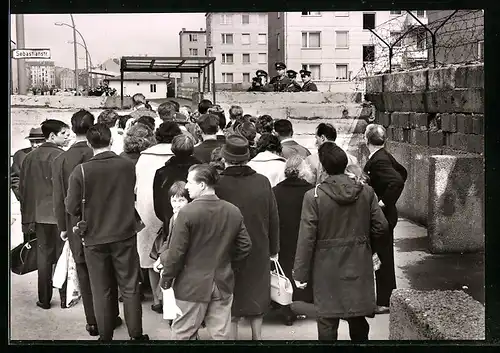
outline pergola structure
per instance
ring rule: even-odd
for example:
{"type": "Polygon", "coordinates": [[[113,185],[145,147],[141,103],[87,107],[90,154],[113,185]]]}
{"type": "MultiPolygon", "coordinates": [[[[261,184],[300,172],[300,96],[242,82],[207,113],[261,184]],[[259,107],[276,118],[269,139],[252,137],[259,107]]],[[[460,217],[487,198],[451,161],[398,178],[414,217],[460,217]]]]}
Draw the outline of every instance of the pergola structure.
{"type": "Polygon", "coordinates": [[[120,70],[121,102],[123,108],[123,86],[124,72],[163,72],[168,73],[172,72],[189,73],[198,73],[198,88],[201,93],[206,84],[209,89],[211,83],[212,98],[215,105],[215,57],[147,57],[126,56],[121,58],[120,70]],[[203,87],[201,79],[203,73],[203,87]]]}

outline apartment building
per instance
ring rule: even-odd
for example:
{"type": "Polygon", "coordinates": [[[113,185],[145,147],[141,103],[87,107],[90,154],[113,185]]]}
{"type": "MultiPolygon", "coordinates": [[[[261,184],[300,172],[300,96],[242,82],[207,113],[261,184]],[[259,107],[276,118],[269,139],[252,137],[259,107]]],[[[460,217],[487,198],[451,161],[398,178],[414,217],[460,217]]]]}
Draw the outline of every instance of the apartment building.
{"type": "MultiPolygon", "coordinates": [[[[345,11],[317,12],[273,12],[268,15],[268,25],[269,56],[268,71],[271,75],[275,75],[274,62],[279,61],[286,63],[287,67],[296,71],[307,69],[312,72],[312,80],[317,81],[350,81],[363,74],[374,71],[387,64],[384,58],[388,56],[388,49],[379,38],[372,34],[369,28],[373,29],[379,36],[387,42],[392,44],[407,27],[418,22],[402,11],[345,11]]],[[[418,58],[420,54],[426,58],[425,38],[417,43],[415,38],[406,37],[404,41],[415,41],[415,46],[420,46],[423,50],[412,50],[413,57],[418,58]]],[[[399,47],[409,48],[401,40],[394,50],[396,63],[401,63],[402,57],[399,47]]],[[[418,10],[414,14],[425,24],[426,22],[425,11],[418,10]]],[[[413,31],[411,35],[416,35],[418,31],[413,31]]]]}
{"type": "Polygon", "coordinates": [[[35,87],[49,87],[55,86],[55,66],[53,61],[34,61],[26,61],[26,65],[28,66],[30,73],[30,86],[35,87]]]}
{"type": "MultiPolygon", "coordinates": [[[[206,56],[206,32],[201,27],[199,31],[187,31],[185,27],[179,33],[180,57],[202,57],[206,56]]],[[[181,73],[180,77],[182,83],[197,83],[198,78],[198,74],[188,73],[181,73]]]]}
{"type": "Polygon", "coordinates": [[[248,12],[246,13],[206,13],[206,19],[207,41],[207,56],[211,56],[216,57],[215,68],[215,83],[250,83],[252,78],[259,69],[268,71],[268,30],[267,13],[256,13],[248,12]]]}

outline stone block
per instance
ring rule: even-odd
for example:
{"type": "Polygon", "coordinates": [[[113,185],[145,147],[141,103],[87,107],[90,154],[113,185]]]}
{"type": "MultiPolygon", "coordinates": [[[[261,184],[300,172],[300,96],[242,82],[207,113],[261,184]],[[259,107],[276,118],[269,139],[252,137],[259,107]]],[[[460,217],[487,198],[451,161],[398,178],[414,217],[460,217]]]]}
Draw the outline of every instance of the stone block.
{"type": "Polygon", "coordinates": [[[484,138],[482,135],[468,134],[467,135],[467,151],[473,153],[483,154],[484,152],[484,138]]]}
{"type": "Polygon", "coordinates": [[[377,118],[378,124],[382,125],[387,128],[387,127],[391,125],[391,113],[387,112],[378,112],[377,110],[377,118]]]}
{"type": "Polygon", "coordinates": [[[412,82],[411,91],[414,92],[422,92],[426,90],[427,90],[428,84],[428,69],[425,69],[421,70],[409,72],[405,73],[411,77],[411,84],[412,82]]]}
{"type": "Polygon", "coordinates": [[[410,118],[409,116],[410,123],[410,127],[413,129],[425,130],[427,129],[428,119],[428,114],[426,113],[410,113],[410,118]]]}
{"type": "Polygon", "coordinates": [[[403,129],[399,127],[394,127],[393,130],[393,140],[397,142],[404,142],[403,129]]]}
{"type": "Polygon", "coordinates": [[[455,88],[484,88],[484,63],[479,65],[461,66],[456,69],[455,78],[455,88]]]}
{"type": "Polygon", "coordinates": [[[438,110],[440,112],[452,112],[453,110],[454,104],[454,100],[453,95],[454,91],[450,90],[443,90],[437,92],[438,110]]]}
{"type": "Polygon", "coordinates": [[[425,100],[424,95],[425,97],[425,92],[421,91],[423,92],[413,92],[409,94],[410,102],[410,111],[419,112],[424,112],[426,111],[425,106],[425,100]]]}
{"type": "Polygon", "coordinates": [[[456,121],[457,127],[456,131],[460,133],[467,134],[473,133],[473,122],[472,115],[466,114],[456,114],[456,121]]]}
{"type": "Polygon", "coordinates": [[[412,111],[412,99],[413,93],[406,92],[402,92],[401,94],[400,92],[401,105],[401,109],[398,110],[406,112],[412,111]]]}
{"type": "Polygon", "coordinates": [[[443,131],[444,141],[444,147],[452,148],[452,135],[455,133],[443,131]]]}
{"type": "Polygon", "coordinates": [[[408,129],[410,128],[410,113],[398,112],[394,112],[391,114],[392,124],[396,127],[398,127],[408,129]]]}
{"type": "Polygon", "coordinates": [[[436,131],[429,131],[428,138],[428,143],[429,147],[435,147],[439,148],[443,147],[444,144],[445,146],[445,140],[443,134],[444,133],[440,130],[436,131]]]}
{"type": "Polygon", "coordinates": [[[472,129],[472,133],[474,134],[483,135],[484,133],[484,116],[482,115],[473,115],[472,118],[473,124],[472,129]]]}
{"type": "Polygon", "coordinates": [[[429,186],[428,231],[430,251],[434,253],[460,253],[484,251],[484,157],[472,155],[442,155],[430,157],[429,186]]]}
{"type": "Polygon", "coordinates": [[[424,101],[425,107],[426,112],[431,113],[436,113],[440,112],[440,110],[438,98],[438,91],[428,91],[424,93],[424,101]]]}
{"type": "Polygon", "coordinates": [[[381,75],[377,75],[375,76],[371,76],[367,77],[366,82],[366,93],[379,93],[383,92],[383,76],[381,75]]]}
{"type": "Polygon", "coordinates": [[[456,132],[457,130],[457,119],[455,114],[451,113],[445,113],[441,114],[441,127],[444,133],[445,132],[456,132]]]}
{"type": "Polygon", "coordinates": [[[393,135],[394,128],[391,126],[387,127],[386,130],[387,140],[389,140],[393,141],[394,139],[394,133],[393,135]]]}
{"type": "Polygon", "coordinates": [[[455,89],[453,92],[453,111],[457,113],[475,113],[484,114],[484,89],[480,88],[472,88],[470,89],[455,89]]]}
{"type": "Polygon", "coordinates": [[[413,130],[407,129],[403,129],[403,137],[402,142],[406,143],[410,143],[411,139],[411,131],[413,130]]]}
{"type": "Polygon", "coordinates": [[[409,131],[411,131],[410,143],[417,145],[424,146],[428,146],[428,134],[429,134],[427,130],[413,129],[409,131]]]}
{"type": "Polygon", "coordinates": [[[385,111],[392,112],[396,110],[394,107],[394,100],[396,96],[396,94],[392,92],[385,92],[382,94],[383,98],[383,102],[385,110],[385,111]]]}
{"type": "Polygon", "coordinates": [[[485,340],[485,307],[479,302],[461,290],[445,291],[436,290],[432,291],[422,291],[411,289],[395,289],[392,293],[390,301],[389,334],[389,340],[441,340],[445,341],[452,340],[485,340]]]}
{"type": "Polygon", "coordinates": [[[456,69],[452,67],[445,68],[429,69],[428,74],[428,86],[430,90],[446,90],[455,88],[455,73],[456,69]]]}
{"type": "Polygon", "coordinates": [[[383,111],[385,110],[383,97],[382,93],[373,93],[371,94],[366,94],[365,96],[365,100],[370,102],[375,106],[378,111],[383,111]]]}
{"type": "Polygon", "coordinates": [[[459,133],[455,133],[451,134],[451,141],[450,145],[452,149],[466,151],[467,149],[467,137],[465,134],[459,133]]]}

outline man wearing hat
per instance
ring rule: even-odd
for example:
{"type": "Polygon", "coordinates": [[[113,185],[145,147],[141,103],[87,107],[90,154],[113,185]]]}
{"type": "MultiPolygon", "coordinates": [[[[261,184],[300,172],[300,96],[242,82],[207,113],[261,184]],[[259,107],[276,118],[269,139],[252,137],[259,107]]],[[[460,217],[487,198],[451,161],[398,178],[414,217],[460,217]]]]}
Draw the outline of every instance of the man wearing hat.
{"type": "Polygon", "coordinates": [[[298,92],[302,91],[302,90],[301,86],[297,83],[296,79],[297,75],[297,72],[293,70],[289,70],[286,72],[288,77],[292,82],[285,88],[286,93],[287,92],[298,92]]]}
{"type": "Polygon", "coordinates": [[[29,135],[25,138],[30,142],[31,146],[17,151],[13,156],[13,161],[11,169],[11,188],[15,196],[18,201],[20,200],[19,185],[19,177],[22,164],[24,159],[27,154],[42,144],[45,140],[44,136],[42,132],[41,128],[31,128],[29,135]]]}
{"type": "Polygon", "coordinates": [[[266,71],[262,70],[258,70],[256,71],[256,75],[252,80],[252,87],[247,91],[262,92],[272,92],[273,90],[272,86],[269,85],[267,81],[268,81],[268,75],[266,71]]]}
{"type": "Polygon", "coordinates": [[[318,91],[317,87],[314,82],[311,81],[311,71],[306,70],[302,69],[304,70],[300,70],[301,77],[303,82],[302,90],[303,92],[314,91],[318,91]]]}
{"type": "Polygon", "coordinates": [[[283,62],[278,62],[274,64],[278,74],[278,75],[272,78],[270,82],[270,83],[274,88],[274,92],[283,92],[292,82],[286,75],[286,66],[283,62]]]}

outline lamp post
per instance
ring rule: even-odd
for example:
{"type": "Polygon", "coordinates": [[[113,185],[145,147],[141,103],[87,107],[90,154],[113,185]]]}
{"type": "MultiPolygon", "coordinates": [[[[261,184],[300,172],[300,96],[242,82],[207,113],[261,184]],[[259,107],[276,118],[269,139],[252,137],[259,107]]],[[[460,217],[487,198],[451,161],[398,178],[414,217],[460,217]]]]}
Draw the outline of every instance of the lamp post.
{"type": "MultiPolygon", "coordinates": [[[[90,53],[89,52],[87,49],[87,47],[82,44],[78,42],[76,42],[76,44],[81,46],[85,49],[86,53],[86,68],[89,79],[90,77],[90,69],[94,68],[93,67],[93,65],[90,53]],[[89,63],[90,61],[90,65],[89,67],[89,63]]],[[[91,78],[89,81],[90,83],[89,88],[92,88],[93,84],[91,78]]],[[[74,44],[74,42],[72,41],[68,41],[68,44],[74,44]]]]}

